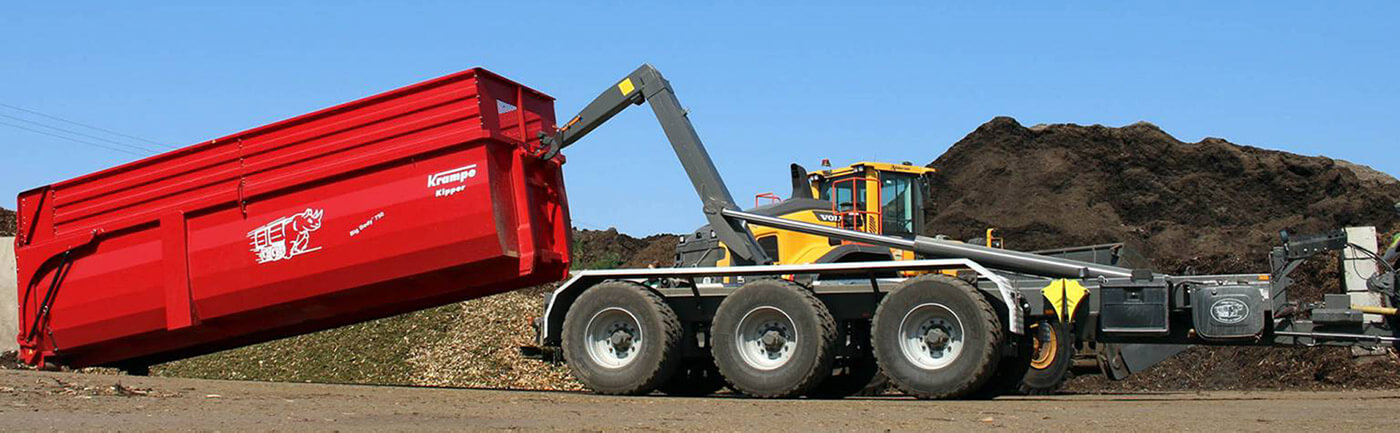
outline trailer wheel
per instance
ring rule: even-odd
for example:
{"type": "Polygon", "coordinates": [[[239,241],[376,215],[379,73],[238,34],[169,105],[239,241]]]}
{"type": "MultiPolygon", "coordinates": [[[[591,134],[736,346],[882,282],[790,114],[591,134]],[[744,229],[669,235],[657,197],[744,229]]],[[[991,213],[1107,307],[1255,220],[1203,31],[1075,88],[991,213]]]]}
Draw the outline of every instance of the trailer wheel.
{"type": "Polygon", "coordinates": [[[765,398],[787,398],[799,396],[811,390],[831,373],[837,345],[836,323],[823,303],[805,288],[793,282],[782,280],[758,280],[746,284],[722,301],[712,323],[712,352],[716,364],[731,388],[750,396],[765,398]]]}
{"type": "Polygon", "coordinates": [[[885,296],[876,310],[872,327],[872,340],[875,356],[882,370],[899,389],[920,399],[938,399],[967,397],[982,388],[998,369],[1003,330],[1000,320],[988,300],[969,283],[946,275],[923,275],[906,281],[901,287],[885,296]]]}
{"type": "Polygon", "coordinates": [[[1054,393],[1071,375],[1069,371],[1073,363],[1074,347],[1074,337],[1070,328],[1053,316],[1032,322],[1027,328],[1028,332],[1020,341],[1016,356],[1001,359],[996,375],[975,397],[988,399],[1003,395],[1017,394],[1024,395],[1048,395],[1054,393]]]}
{"type": "Polygon", "coordinates": [[[706,357],[687,360],[682,362],[670,379],[660,386],[659,390],[666,394],[674,396],[705,396],[713,394],[723,389],[726,383],[712,359],[706,357]]]}
{"type": "Polygon", "coordinates": [[[1031,342],[1029,365],[1020,383],[1019,392],[1031,395],[1045,395],[1055,392],[1069,376],[1069,370],[1073,363],[1074,347],[1074,338],[1071,328],[1057,318],[1050,317],[1031,324],[1027,329],[1031,342]]]}
{"type": "Polygon", "coordinates": [[[1007,338],[1018,338],[1015,354],[1002,357],[998,362],[998,367],[990,380],[977,391],[968,397],[975,399],[991,399],[1005,395],[1020,395],[1025,393],[1022,389],[1023,380],[1029,370],[1033,352],[1032,336],[1018,336],[1008,335],[1007,338]]]}
{"type": "Polygon", "coordinates": [[[640,395],[652,392],[675,372],[679,358],[682,327],[674,311],[657,295],[644,286],[632,282],[610,281],[588,288],[573,304],[565,316],[562,344],[565,358],[573,375],[595,393],[613,395],[640,395]]]}
{"type": "MultiPolygon", "coordinates": [[[[1020,395],[1024,394],[1020,389],[1022,380],[1029,368],[1029,355],[1018,355],[1016,356],[1004,357],[998,361],[998,367],[988,382],[975,392],[966,397],[970,399],[983,399],[988,400],[1007,395],[1020,395]]],[[[1022,351],[1029,352],[1028,348],[1022,351]]]]}

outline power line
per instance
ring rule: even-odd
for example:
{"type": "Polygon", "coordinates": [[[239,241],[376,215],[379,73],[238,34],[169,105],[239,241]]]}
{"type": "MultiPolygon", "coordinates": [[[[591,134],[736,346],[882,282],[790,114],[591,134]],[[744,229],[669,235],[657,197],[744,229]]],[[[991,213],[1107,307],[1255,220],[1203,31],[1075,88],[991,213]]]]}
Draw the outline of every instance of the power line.
{"type": "Polygon", "coordinates": [[[175,149],[176,147],[140,137],[122,133],[94,126],[48,114],[8,104],[0,103],[1,106],[39,116],[99,131],[152,144],[168,149],[175,149]]]}
{"type": "Polygon", "coordinates": [[[150,154],[159,152],[156,150],[132,144],[120,142],[92,135],[53,126],[14,116],[4,114],[0,114],[0,116],[49,129],[65,133],[97,140],[117,145],[131,148],[143,151],[150,154]]]}
{"type": "Polygon", "coordinates": [[[146,156],[123,149],[90,142],[56,134],[54,134],[22,126],[4,122],[0,122],[0,125],[7,126],[35,133],[49,136],[96,147],[137,156],[146,156]]]}

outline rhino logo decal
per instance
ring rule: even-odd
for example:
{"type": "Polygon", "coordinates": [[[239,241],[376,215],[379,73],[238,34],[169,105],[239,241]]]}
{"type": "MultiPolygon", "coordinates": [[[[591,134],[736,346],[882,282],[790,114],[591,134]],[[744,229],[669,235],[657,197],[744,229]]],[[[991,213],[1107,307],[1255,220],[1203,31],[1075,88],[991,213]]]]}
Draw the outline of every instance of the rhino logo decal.
{"type": "Polygon", "coordinates": [[[1213,303],[1210,307],[1210,312],[1213,319],[1223,324],[1234,324],[1242,322],[1249,317],[1249,308],[1247,304],[1237,299],[1229,298],[1224,298],[1213,303]]]}
{"type": "Polygon", "coordinates": [[[258,264],[290,259],[299,255],[319,250],[321,246],[311,247],[311,234],[321,227],[324,210],[307,208],[305,211],[277,219],[247,233],[258,264]]]}

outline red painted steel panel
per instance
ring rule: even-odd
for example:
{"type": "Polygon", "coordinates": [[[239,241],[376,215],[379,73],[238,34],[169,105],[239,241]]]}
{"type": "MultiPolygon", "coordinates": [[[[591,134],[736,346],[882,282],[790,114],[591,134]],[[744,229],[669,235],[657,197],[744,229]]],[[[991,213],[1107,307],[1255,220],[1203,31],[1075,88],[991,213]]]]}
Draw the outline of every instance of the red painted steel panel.
{"type": "Polygon", "coordinates": [[[48,361],[69,366],[149,364],[309,332],[558,280],[568,275],[569,222],[559,158],[546,161],[531,156],[524,140],[554,125],[553,98],[481,69],[472,69],[192,146],[20,194],[18,247],[21,355],[31,364],[48,361]]]}

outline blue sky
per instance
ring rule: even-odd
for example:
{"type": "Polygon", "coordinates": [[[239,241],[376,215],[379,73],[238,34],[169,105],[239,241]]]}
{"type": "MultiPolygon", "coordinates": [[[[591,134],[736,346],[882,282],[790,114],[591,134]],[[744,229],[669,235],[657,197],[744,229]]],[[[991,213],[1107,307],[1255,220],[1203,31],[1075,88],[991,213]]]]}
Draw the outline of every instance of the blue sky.
{"type": "MultiPolygon", "coordinates": [[[[555,96],[561,120],[573,114],[605,87],[644,61],[658,66],[674,85],[738,202],[751,204],[754,193],[787,190],[787,164],[870,160],[930,162],[955,141],[994,116],[1011,115],[1025,124],[1068,122],[1117,126],[1147,120],[1185,141],[1221,136],[1237,143],[1351,160],[1393,174],[1400,173],[1394,126],[1400,115],[1400,33],[1392,21],[1400,12],[1396,2],[1070,2],[1054,5],[1012,2],[973,7],[874,2],[633,5],[619,2],[413,2],[249,2],[206,3],[30,2],[9,5],[0,17],[0,103],[173,145],[189,144],[473,66],[483,66],[555,96]]],[[[566,174],[575,224],[588,228],[616,227],[627,233],[681,232],[703,223],[699,203],[650,112],[632,109],[567,151],[566,174]]],[[[130,161],[136,157],[0,124],[0,206],[13,208],[16,192],[130,161]]],[[[60,134],[19,120],[24,119],[125,143],[134,141],[0,106],[0,122],[60,134]]]]}

